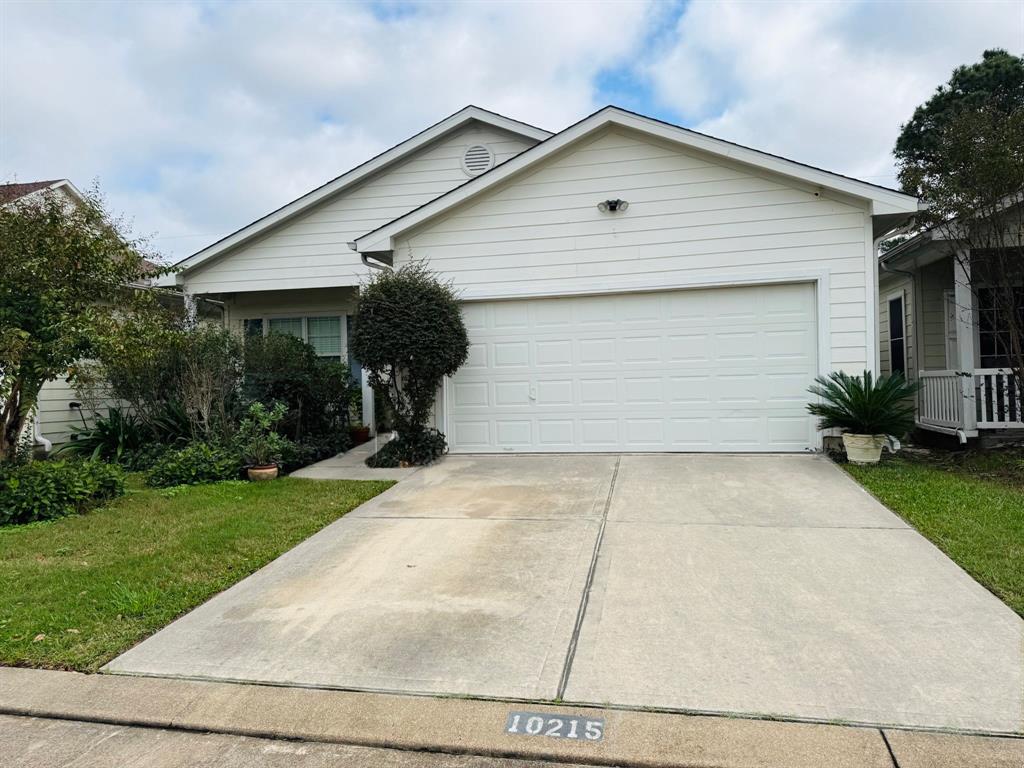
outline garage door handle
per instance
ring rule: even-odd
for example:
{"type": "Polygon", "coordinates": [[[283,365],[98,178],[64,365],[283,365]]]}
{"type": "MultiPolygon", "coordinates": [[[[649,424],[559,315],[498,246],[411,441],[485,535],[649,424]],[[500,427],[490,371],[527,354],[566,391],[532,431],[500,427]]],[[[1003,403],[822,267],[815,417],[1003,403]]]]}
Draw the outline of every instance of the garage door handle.
{"type": "Polygon", "coordinates": [[[532,386],[529,391],[529,399],[532,401],[536,401],[537,397],[536,396],[536,389],[532,386]]]}

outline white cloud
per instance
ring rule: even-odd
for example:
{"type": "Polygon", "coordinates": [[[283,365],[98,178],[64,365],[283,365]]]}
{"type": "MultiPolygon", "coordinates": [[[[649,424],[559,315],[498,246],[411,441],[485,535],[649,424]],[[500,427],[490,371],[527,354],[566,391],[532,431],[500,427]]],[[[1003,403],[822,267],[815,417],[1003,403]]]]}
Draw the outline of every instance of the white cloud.
{"type": "Polygon", "coordinates": [[[134,217],[140,232],[158,232],[157,247],[177,257],[186,255],[471,103],[551,129],[563,128],[610,100],[600,87],[609,71],[625,105],[735,141],[871,180],[892,183],[890,150],[900,124],[958,64],[975,61],[986,47],[1024,48],[1024,2],[772,3],[693,2],[681,8],[659,1],[396,3],[260,2],[47,3],[0,1],[0,179],[67,177],[83,185],[98,177],[114,208],[134,217]]]}
{"type": "Polygon", "coordinates": [[[675,32],[644,65],[659,101],[685,118],[690,127],[727,139],[882,184],[894,184],[891,150],[900,126],[957,65],[977,61],[985,48],[1002,47],[1018,52],[1024,49],[1024,2],[972,2],[914,3],[780,3],[726,2],[690,4],[679,18],[675,32]]]}
{"type": "Polygon", "coordinates": [[[578,2],[561,4],[483,3],[374,7],[347,3],[211,4],[202,3],[70,4],[5,3],[0,58],[2,101],[0,105],[0,178],[68,177],[82,184],[98,176],[114,207],[133,215],[140,231],[160,231],[157,246],[179,257],[293,198],[471,102],[545,127],[562,128],[598,106],[593,82],[598,72],[630,55],[645,34],[651,6],[640,2],[578,2]]]}

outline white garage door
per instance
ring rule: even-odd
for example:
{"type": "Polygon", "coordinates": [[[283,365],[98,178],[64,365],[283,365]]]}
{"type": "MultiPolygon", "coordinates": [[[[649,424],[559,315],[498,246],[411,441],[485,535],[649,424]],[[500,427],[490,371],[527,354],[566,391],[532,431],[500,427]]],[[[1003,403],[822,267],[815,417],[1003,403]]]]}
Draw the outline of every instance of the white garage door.
{"type": "Polygon", "coordinates": [[[676,291],[471,303],[463,305],[471,342],[469,360],[446,386],[447,434],[453,452],[655,451],[803,451],[814,443],[814,423],[805,410],[807,391],[817,371],[816,305],[814,284],[802,283],[676,291]]]}

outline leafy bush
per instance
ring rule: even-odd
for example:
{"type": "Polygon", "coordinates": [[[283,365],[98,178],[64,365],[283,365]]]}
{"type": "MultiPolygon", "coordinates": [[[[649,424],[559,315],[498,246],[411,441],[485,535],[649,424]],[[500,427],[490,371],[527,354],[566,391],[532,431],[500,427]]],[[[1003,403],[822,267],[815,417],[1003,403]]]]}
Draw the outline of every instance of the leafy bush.
{"type": "Polygon", "coordinates": [[[148,431],[138,418],[132,413],[116,408],[110,408],[107,416],[96,418],[92,427],[77,427],[72,429],[70,441],[58,450],[58,454],[67,454],[95,460],[104,460],[109,462],[122,463],[131,454],[140,450],[149,438],[148,431]]]}
{"type": "Polygon", "coordinates": [[[360,389],[352,380],[347,365],[318,358],[312,346],[292,335],[272,333],[265,337],[255,336],[246,339],[243,384],[242,390],[245,400],[267,404],[282,402],[287,406],[287,412],[279,426],[280,431],[291,440],[304,443],[328,436],[341,435],[346,448],[350,408],[359,401],[360,389]]]}
{"type": "Polygon", "coordinates": [[[920,388],[920,383],[909,383],[899,374],[875,378],[869,370],[861,376],[851,376],[842,372],[834,372],[827,376],[819,376],[808,391],[821,398],[823,402],[810,404],[806,407],[810,413],[820,418],[819,429],[836,429],[855,434],[905,436],[915,425],[915,408],[912,397],[920,388]]]}
{"type": "Polygon", "coordinates": [[[368,374],[371,386],[385,398],[391,408],[398,436],[389,449],[401,461],[420,464],[425,456],[434,457],[438,443],[444,449],[444,435],[427,429],[437,391],[444,377],[455,373],[468,357],[468,337],[455,291],[451,283],[443,283],[422,262],[413,262],[397,270],[377,272],[361,294],[352,341],[354,354],[368,374]]]}
{"type": "Polygon", "coordinates": [[[124,472],[115,465],[92,461],[73,461],[50,460],[30,462],[19,466],[0,464],[0,525],[17,524],[51,519],[75,513],[81,513],[103,501],[124,494],[124,472]]]}
{"type": "Polygon", "coordinates": [[[259,467],[274,465],[280,463],[291,442],[276,432],[275,427],[284,416],[287,410],[283,403],[276,403],[270,410],[259,401],[250,405],[248,417],[242,420],[236,438],[238,448],[243,460],[250,466],[259,467]]]}
{"type": "Polygon", "coordinates": [[[386,443],[378,452],[367,459],[366,464],[371,467],[378,468],[388,468],[401,466],[405,464],[412,465],[423,465],[431,463],[443,455],[446,447],[446,442],[444,434],[432,428],[402,439],[401,435],[397,438],[386,443]]]}
{"type": "Polygon", "coordinates": [[[179,485],[191,485],[238,478],[242,467],[241,458],[236,450],[218,444],[194,442],[181,449],[167,451],[154,464],[145,477],[147,484],[153,487],[169,487],[179,485]]]}

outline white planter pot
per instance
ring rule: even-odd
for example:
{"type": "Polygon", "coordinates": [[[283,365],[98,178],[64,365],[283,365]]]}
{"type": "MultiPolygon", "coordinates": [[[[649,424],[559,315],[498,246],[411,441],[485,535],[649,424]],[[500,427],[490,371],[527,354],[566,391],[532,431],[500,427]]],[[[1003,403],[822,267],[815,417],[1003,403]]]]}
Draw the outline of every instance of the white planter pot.
{"type": "Polygon", "coordinates": [[[886,442],[886,437],[882,435],[863,435],[844,433],[842,437],[848,460],[852,463],[859,464],[874,464],[879,462],[882,449],[886,442]]]}

